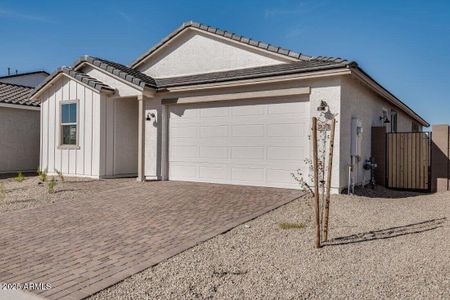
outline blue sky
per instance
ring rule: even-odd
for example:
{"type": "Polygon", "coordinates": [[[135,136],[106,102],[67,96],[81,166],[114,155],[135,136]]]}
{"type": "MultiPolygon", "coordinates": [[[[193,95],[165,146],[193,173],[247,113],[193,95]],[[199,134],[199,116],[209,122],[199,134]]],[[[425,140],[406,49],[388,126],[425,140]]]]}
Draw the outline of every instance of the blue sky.
{"type": "Polygon", "coordinates": [[[307,1],[259,1],[255,0],[201,1],[92,1],[80,0],[50,1],[0,0],[0,74],[5,74],[8,66],[23,72],[43,69],[51,72],[58,66],[71,64],[80,56],[86,54],[99,56],[127,64],[180,25],[184,21],[193,20],[310,55],[321,55],[338,56],[357,61],[362,68],[431,123],[450,123],[450,1],[381,1],[337,1],[327,0],[307,1]]]}

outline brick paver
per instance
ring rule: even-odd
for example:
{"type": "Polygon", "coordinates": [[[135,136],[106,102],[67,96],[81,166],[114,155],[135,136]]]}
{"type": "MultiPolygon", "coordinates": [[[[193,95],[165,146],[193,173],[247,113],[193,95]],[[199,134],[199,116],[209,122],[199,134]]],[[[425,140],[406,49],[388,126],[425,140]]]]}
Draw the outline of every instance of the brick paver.
{"type": "Polygon", "coordinates": [[[78,200],[64,201],[32,209],[25,209],[2,214],[0,220],[0,282],[17,283],[32,282],[51,283],[51,289],[34,291],[38,295],[52,299],[78,299],[86,297],[191,247],[199,243],[288,202],[300,196],[300,192],[295,190],[241,186],[178,182],[155,182],[137,183],[133,179],[125,180],[121,179],[71,184],[73,188],[80,189],[80,196],[78,200]]]}

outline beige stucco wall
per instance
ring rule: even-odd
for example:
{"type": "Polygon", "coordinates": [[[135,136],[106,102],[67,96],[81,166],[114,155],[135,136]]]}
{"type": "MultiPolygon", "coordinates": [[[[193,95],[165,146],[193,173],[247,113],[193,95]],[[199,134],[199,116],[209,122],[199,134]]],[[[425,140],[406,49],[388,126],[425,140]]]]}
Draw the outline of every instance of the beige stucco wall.
{"type": "Polygon", "coordinates": [[[39,165],[39,124],[40,112],[35,110],[30,110],[24,109],[0,107],[0,173],[6,173],[22,171],[36,171],[39,165]]]}
{"type": "MultiPolygon", "coordinates": [[[[359,118],[362,122],[363,130],[361,146],[361,160],[356,168],[354,176],[357,184],[366,184],[370,179],[370,172],[363,170],[363,164],[371,155],[371,126],[383,126],[380,116],[383,114],[383,109],[388,110],[389,119],[391,109],[395,110],[398,114],[398,132],[411,132],[413,120],[403,112],[396,108],[357,80],[350,77],[344,77],[342,81],[342,91],[340,125],[341,130],[340,135],[341,142],[340,147],[340,187],[346,187],[348,182],[348,170],[347,166],[350,164],[351,138],[351,122],[352,118],[359,118]]],[[[387,131],[390,131],[390,124],[387,124],[387,131]]]]}
{"type": "Polygon", "coordinates": [[[189,29],[178,36],[162,49],[137,68],[138,70],[156,78],[178,76],[228,70],[246,68],[274,64],[278,64],[289,61],[287,58],[283,58],[274,54],[266,53],[248,46],[209,34],[191,29],[189,29]]]}

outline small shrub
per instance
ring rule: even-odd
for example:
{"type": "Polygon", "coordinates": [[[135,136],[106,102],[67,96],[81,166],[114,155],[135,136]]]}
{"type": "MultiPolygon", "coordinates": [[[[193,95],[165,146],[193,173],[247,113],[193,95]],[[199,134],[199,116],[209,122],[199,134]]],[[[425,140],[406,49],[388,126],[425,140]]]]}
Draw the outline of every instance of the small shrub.
{"type": "Polygon", "coordinates": [[[65,179],[61,171],[60,171],[56,169],[55,170],[55,171],[58,175],[61,181],[64,182],[65,182],[65,179]]]}
{"type": "Polygon", "coordinates": [[[37,172],[40,180],[43,183],[47,181],[47,169],[43,170],[43,171],[40,169],[39,168],[37,172]]]}
{"type": "Polygon", "coordinates": [[[51,194],[55,192],[55,188],[57,184],[57,182],[55,178],[56,177],[52,177],[50,181],[48,183],[48,187],[47,189],[49,194],[51,194]]]}
{"type": "Polygon", "coordinates": [[[0,183],[0,200],[3,201],[6,197],[6,189],[4,183],[0,183]]]}
{"type": "Polygon", "coordinates": [[[279,227],[284,230],[287,229],[301,229],[305,228],[305,224],[301,223],[281,223],[280,222],[279,227]]]}
{"type": "Polygon", "coordinates": [[[15,178],[16,181],[19,182],[23,182],[25,179],[25,177],[22,172],[19,172],[17,176],[15,178]]]}

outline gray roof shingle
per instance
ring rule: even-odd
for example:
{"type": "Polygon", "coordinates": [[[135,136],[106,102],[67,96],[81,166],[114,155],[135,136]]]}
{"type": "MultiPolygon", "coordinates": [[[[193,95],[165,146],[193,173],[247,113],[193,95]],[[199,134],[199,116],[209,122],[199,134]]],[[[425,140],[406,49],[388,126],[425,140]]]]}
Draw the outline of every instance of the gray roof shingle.
{"type": "Polygon", "coordinates": [[[80,58],[73,66],[74,70],[80,63],[87,62],[104,70],[108,72],[132,83],[142,87],[147,86],[152,88],[156,88],[156,84],[155,80],[151,77],[134,69],[121,64],[117,63],[111,61],[96,57],[85,55],[80,58]]]}
{"type": "Polygon", "coordinates": [[[201,74],[185,76],[155,79],[157,84],[158,88],[165,88],[178,86],[210,83],[249,79],[273,76],[277,76],[324,70],[339,68],[343,68],[349,66],[356,66],[357,63],[341,59],[313,59],[308,61],[301,61],[289,63],[249,68],[234,70],[201,74]]]}
{"type": "Polygon", "coordinates": [[[8,104],[23,105],[28,106],[39,107],[40,103],[37,101],[30,100],[30,96],[33,90],[33,87],[30,87],[19,85],[7,83],[0,83],[0,103],[8,104]]]}
{"type": "Polygon", "coordinates": [[[76,71],[71,68],[67,67],[61,67],[54,72],[44,80],[41,84],[36,87],[30,95],[30,97],[34,95],[45,86],[47,85],[47,83],[54,79],[58,74],[63,73],[87,85],[100,92],[106,91],[109,92],[114,92],[115,89],[100,81],[84,73],[76,71]]]}
{"type": "Polygon", "coordinates": [[[131,67],[134,67],[144,59],[158,49],[175,36],[180,32],[187,28],[191,27],[221,36],[227,38],[231,40],[240,42],[248,45],[266,50],[271,52],[300,60],[308,60],[312,57],[290,50],[286,49],[263,42],[229,32],[225,30],[219,29],[212,26],[207,25],[192,21],[189,21],[184,23],[178,28],[134,61],[131,65],[131,67]]]}

